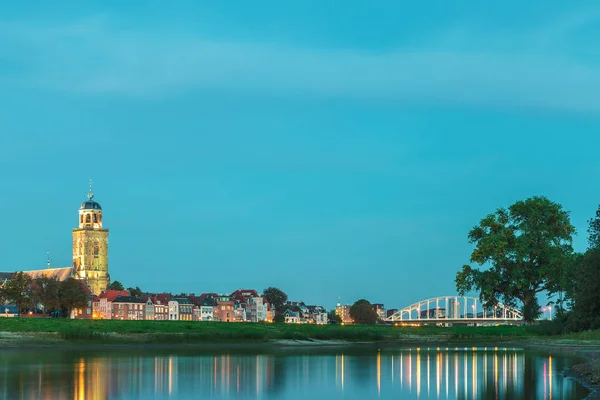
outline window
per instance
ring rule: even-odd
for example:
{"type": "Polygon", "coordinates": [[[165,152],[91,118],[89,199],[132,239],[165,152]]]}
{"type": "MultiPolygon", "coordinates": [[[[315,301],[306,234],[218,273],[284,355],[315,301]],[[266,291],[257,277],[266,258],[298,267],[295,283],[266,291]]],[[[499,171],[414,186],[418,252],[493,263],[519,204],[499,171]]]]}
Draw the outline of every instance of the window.
{"type": "Polygon", "coordinates": [[[95,244],[93,252],[94,256],[98,256],[99,254],[99,245],[97,244],[95,244]]]}
{"type": "Polygon", "coordinates": [[[86,217],[86,223],[90,223],[90,214],[87,214],[86,217]]]}
{"type": "Polygon", "coordinates": [[[83,214],[81,214],[80,217],[80,223],[83,223],[83,214]]]}

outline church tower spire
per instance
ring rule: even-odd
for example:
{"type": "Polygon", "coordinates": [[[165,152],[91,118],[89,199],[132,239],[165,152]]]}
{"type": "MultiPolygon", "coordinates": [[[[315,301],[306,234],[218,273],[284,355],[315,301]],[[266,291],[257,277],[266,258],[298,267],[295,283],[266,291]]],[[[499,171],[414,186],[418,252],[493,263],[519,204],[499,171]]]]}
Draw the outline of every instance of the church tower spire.
{"type": "Polygon", "coordinates": [[[90,188],[87,196],[87,200],[82,203],[79,209],[79,219],[78,227],[73,230],[73,264],[76,278],[84,280],[93,294],[99,294],[107,289],[110,279],[108,271],[108,229],[103,229],[102,207],[94,199],[94,194],[92,188],[92,182],[90,179],[90,188]]]}

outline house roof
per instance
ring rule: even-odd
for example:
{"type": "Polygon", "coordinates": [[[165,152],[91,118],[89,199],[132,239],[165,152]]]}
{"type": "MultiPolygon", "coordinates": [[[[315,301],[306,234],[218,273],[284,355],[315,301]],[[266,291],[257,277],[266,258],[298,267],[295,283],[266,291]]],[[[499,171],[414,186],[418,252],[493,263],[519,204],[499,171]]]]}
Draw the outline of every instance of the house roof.
{"type": "Polygon", "coordinates": [[[256,290],[252,289],[239,289],[235,291],[231,294],[232,298],[238,301],[243,302],[252,297],[260,297],[260,295],[256,290]]]}
{"type": "Polygon", "coordinates": [[[192,303],[189,299],[185,298],[173,298],[172,300],[176,301],[180,304],[192,304],[192,303]]]}
{"type": "Polygon", "coordinates": [[[169,304],[167,303],[171,300],[171,296],[172,297],[170,293],[162,293],[157,295],[153,297],[155,297],[163,304],[169,304]]]}
{"type": "Polygon", "coordinates": [[[124,296],[130,296],[130,293],[126,290],[108,290],[108,291],[100,295],[100,297],[106,297],[109,302],[113,302],[117,297],[124,296]]]}
{"type": "Polygon", "coordinates": [[[73,267],[65,267],[63,268],[50,268],[37,270],[23,271],[23,273],[27,274],[33,279],[41,277],[56,277],[59,281],[63,281],[70,277],[75,276],[75,271],[73,267]]]}
{"type": "Polygon", "coordinates": [[[145,303],[143,300],[137,297],[131,296],[120,296],[116,298],[115,298],[113,302],[114,303],[145,303]]]}

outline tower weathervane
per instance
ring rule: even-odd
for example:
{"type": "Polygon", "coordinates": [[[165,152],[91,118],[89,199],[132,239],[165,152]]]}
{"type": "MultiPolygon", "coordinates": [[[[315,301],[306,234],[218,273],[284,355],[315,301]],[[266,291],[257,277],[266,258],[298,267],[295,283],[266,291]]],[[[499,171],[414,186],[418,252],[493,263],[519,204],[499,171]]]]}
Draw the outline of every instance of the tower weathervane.
{"type": "Polygon", "coordinates": [[[93,191],[92,190],[92,179],[90,179],[89,183],[90,189],[88,195],[88,199],[91,200],[93,199],[94,195],[93,191]]]}

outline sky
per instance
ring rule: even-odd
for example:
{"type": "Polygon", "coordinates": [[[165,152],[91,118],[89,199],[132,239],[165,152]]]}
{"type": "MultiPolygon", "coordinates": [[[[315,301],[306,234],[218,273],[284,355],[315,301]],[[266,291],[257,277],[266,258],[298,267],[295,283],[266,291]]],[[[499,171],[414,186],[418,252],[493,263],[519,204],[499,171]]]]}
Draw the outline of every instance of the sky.
{"type": "Polygon", "coordinates": [[[89,179],[93,179],[95,198],[104,208],[104,226],[109,228],[109,270],[112,279],[150,291],[229,293],[239,288],[281,287],[292,300],[329,307],[363,298],[397,309],[427,298],[456,294],[454,275],[471,257],[467,234],[488,213],[533,195],[545,195],[568,210],[578,231],[573,244],[579,252],[587,247],[587,223],[600,203],[600,50],[600,4],[591,0],[568,4],[563,1],[448,2],[346,1],[259,2],[106,1],[5,2],[0,5],[0,217],[0,270],[44,269],[49,251],[53,266],[71,266],[72,229],[77,226],[78,207],[86,197],[89,179]]]}

